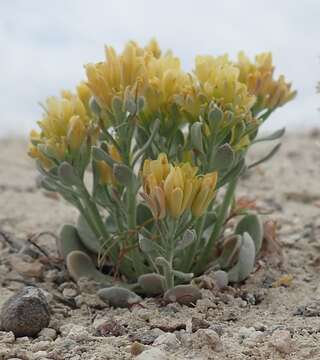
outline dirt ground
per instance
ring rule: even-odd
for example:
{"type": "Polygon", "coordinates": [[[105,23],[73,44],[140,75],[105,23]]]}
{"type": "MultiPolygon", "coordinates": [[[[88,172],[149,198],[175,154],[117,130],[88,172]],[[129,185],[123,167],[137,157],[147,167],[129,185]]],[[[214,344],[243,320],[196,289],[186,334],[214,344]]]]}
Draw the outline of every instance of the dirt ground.
{"type": "MultiPolygon", "coordinates": [[[[285,136],[281,150],[272,160],[255,168],[241,180],[238,195],[254,200],[266,220],[275,220],[277,224],[277,238],[282,247],[283,258],[278,243],[271,243],[266,256],[257,261],[256,270],[244,284],[221,291],[214,289],[201,289],[203,297],[193,308],[175,304],[163,305],[159,299],[144,299],[141,304],[130,309],[112,309],[97,299],[94,284],[84,281],[78,287],[61,271],[55,267],[53,258],[56,254],[54,237],[50,233],[36,238],[31,236],[40,232],[52,232],[56,234],[63,223],[74,223],[77,212],[58,197],[50,195],[37,187],[37,174],[33,162],[26,156],[26,143],[21,140],[0,140],[0,229],[7,237],[0,236],[0,306],[14,292],[29,283],[37,285],[46,291],[52,313],[49,327],[37,338],[15,338],[0,331],[0,359],[85,359],[92,360],[115,359],[234,359],[320,359],[320,131],[313,131],[303,135],[290,134],[285,136]],[[34,242],[50,255],[49,259],[26,239],[34,242]]],[[[252,149],[249,157],[253,160],[259,158],[265,149],[264,143],[252,149]]]]}

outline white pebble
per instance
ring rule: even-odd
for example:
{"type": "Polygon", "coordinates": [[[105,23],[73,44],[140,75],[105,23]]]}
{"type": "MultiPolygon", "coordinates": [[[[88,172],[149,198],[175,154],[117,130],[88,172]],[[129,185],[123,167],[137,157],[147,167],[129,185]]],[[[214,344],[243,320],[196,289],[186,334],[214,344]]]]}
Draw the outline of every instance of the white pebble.
{"type": "Polygon", "coordinates": [[[151,348],[151,349],[143,351],[142,353],[135,358],[135,360],[168,360],[168,357],[166,353],[158,348],[151,348]]]}

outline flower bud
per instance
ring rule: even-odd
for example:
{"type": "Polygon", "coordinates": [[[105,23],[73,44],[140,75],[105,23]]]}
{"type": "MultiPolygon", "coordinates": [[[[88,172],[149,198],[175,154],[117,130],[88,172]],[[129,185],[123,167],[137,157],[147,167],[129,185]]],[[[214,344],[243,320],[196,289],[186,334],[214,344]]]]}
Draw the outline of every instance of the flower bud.
{"type": "Polygon", "coordinates": [[[84,125],[79,116],[73,116],[70,120],[69,125],[67,136],[67,141],[71,151],[78,151],[83,142],[86,136],[86,130],[84,125]]]}
{"type": "Polygon", "coordinates": [[[195,217],[199,217],[203,215],[215,195],[215,189],[217,181],[217,172],[213,172],[206,174],[201,180],[198,193],[196,195],[192,204],[192,212],[195,217]]]}
{"type": "Polygon", "coordinates": [[[113,176],[111,167],[104,162],[103,160],[98,160],[100,161],[96,161],[96,165],[99,176],[99,182],[104,185],[106,185],[112,183],[113,176]]]}

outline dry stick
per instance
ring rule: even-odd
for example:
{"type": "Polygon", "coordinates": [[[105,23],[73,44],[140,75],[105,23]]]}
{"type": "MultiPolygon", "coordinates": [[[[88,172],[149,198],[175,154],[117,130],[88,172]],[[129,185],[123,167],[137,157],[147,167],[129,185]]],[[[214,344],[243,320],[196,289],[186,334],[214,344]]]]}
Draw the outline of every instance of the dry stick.
{"type": "Polygon", "coordinates": [[[27,242],[28,242],[32,245],[37,248],[39,252],[47,258],[50,265],[55,268],[59,270],[61,270],[61,267],[53,263],[48,252],[35,242],[37,240],[42,236],[44,235],[48,235],[52,236],[57,242],[59,240],[57,236],[52,232],[48,231],[44,231],[42,232],[41,232],[31,235],[31,237],[27,238],[27,242]]]}
{"type": "Polygon", "coordinates": [[[3,238],[6,243],[12,248],[17,251],[21,249],[21,244],[19,244],[19,242],[12,240],[9,235],[4,232],[5,231],[0,231],[0,234],[3,238]]]}

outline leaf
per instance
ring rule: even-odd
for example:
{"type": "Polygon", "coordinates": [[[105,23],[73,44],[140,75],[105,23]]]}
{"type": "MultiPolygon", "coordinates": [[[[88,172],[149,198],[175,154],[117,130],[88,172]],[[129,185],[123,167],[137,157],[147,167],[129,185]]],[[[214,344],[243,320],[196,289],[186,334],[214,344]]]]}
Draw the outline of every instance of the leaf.
{"type": "Polygon", "coordinates": [[[153,240],[151,240],[145,237],[140,234],[139,237],[139,244],[140,248],[144,253],[149,254],[160,254],[163,250],[160,245],[159,245],[153,240]]]}
{"type": "Polygon", "coordinates": [[[234,161],[234,152],[229,144],[225,144],[219,147],[214,157],[213,162],[211,168],[214,170],[219,171],[229,169],[232,165],[234,161]]]}
{"type": "Polygon", "coordinates": [[[272,134],[256,139],[253,143],[256,143],[266,141],[271,141],[276,140],[280,138],[285,134],[286,129],[285,127],[280,129],[279,129],[272,133],[272,134]]]}
{"type": "Polygon", "coordinates": [[[263,235],[263,226],[260,217],[255,214],[248,214],[241,219],[237,225],[235,231],[236,234],[242,235],[246,232],[250,235],[253,240],[255,244],[256,252],[256,254],[258,254],[260,250],[262,245],[263,235]]]}
{"type": "Polygon", "coordinates": [[[64,162],[59,166],[58,171],[58,173],[60,178],[65,185],[72,186],[81,184],[81,181],[76,174],[74,169],[69,163],[65,162],[64,162]]]}
{"type": "Polygon", "coordinates": [[[228,171],[226,175],[225,175],[218,181],[217,188],[219,188],[231,181],[237,177],[242,173],[245,168],[245,162],[244,158],[241,158],[237,165],[233,167],[230,171],[228,171]]]}
{"type": "Polygon", "coordinates": [[[85,252],[86,250],[79,237],[77,230],[73,225],[66,224],[64,225],[63,225],[59,233],[58,242],[57,244],[58,250],[61,256],[65,259],[66,259],[69,253],[75,250],[79,250],[85,252]]]}
{"type": "Polygon", "coordinates": [[[189,246],[195,241],[196,235],[195,231],[189,229],[185,231],[182,238],[177,244],[175,250],[177,252],[183,250],[189,246]]]}
{"type": "MultiPolygon", "coordinates": [[[[158,119],[156,119],[154,123],[153,129],[151,133],[150,137],[148,137],[145,143],[137,153],[135,156],[135,160],[134,158],[132,167],[134,167],[135,164],[138,160],[147,150],[152,144],[155,137],[159,130],[160,124],[160,120],[158,119]]],[[[142,132],[140,131],[141,136],[144,136],[142,132]]]]}
{"type": "Polygon", "coordinates": [[[142,203],[139,203],[137,207],[137,225],[144,227],[149,230],[151,230],[154,222],[154,218],[149,208],[150,207],[148,207],[142,203]]]}
{"type": "Polygon", "coordinates": [[[47,191],[52,192],[57,192],[57,188],[54,182],[48,177],[44,177],[41,175],[40,183],[41,187],[47,191]]]}
{"type": "Polygon", "coordinates": [[[271,151],[265,156],[259,160],[253,163],[248,166],[248,169],[252,168],[270,159],[277,153],[281,146],[281,143],[279,143],[274,147],[273,147],[271,151]]]}
{"type": "Polygon", "coordinates": [[[236,262],[238,258],[239,252],[241,245],[241,236],[239,235],[232,235],[224,239],[222,247],[222,252],[218,260],[220,265],[222,269],[227,269],[234,265],[236,262]]]}
{"type": "Polygon", "coordinates": [[[92,148],[92,155],[94,160],[99,161],[105,161],[109,166],[113,167],[114,164],[118,164],[118,162],[112,159],[105,151],[98,147],[94,146],[92,148]]]}
{"type": "Polygon", "coordinates": [[[198,300],[203,297],[200,291],[197,287],[190,285],[179,285],[167,290],[164,295],[163,299],[167,302],[178,302],[179,304],[186,305],[195,304],[197,300],[198,300]]]}
{"type": "Polygon", "coordinates": [[[190,132],[191,144],[195,150],[196,149],[198,152],[202,153],[204,152],[203,147],[203,140],[202,129],[202,125],[200,122],[196,122],[191,125],[190,132]]]}
{"type": "Polygon", "coordinates": [[[84,217],[80,214],[77,221],[76,229],[77,227],[79,238],[80,236],[81,241],[87,249],[96,254],[98,254],[101,248],[101,244],[84,217]]]}
{"type": "Polygon", "coordinates": [[[121,308],[128,308],[134,304],[140,302],[141,300],[140,296],[129,290],[128,289],[116,286],[112,286],[114,287],[103,288],[98,291],[98,295],[103,301],[116,308],[118,307],[121,308]]]}
{"type": "Polygon", "coordinates": [[[113,280],[112,276],[105,275],[98,271],[92,259],[84,252],[78,250],[74,250],[67,255],[66,261],[67,267],[70,274],[72,278],[76,281],[83,277],[90,279],[103,284],[110,284],[113,280]]]}
{"type": "Polygon", "coordinates": [[[194,274],[192,273],[187,273],[175,270],[173,270],[171,271],[174,276],[179,279],[183,281],[184,282],[190,282],[194,276],[194,274]]]}
{"type": "Polygon", "coordinates": [[[247,278],[250,274],[254,268],[256,251],[255,250],[255,246],[254,242],[251,237],[248,233],[244,233],[242,237],[242,242],[240,250],[239,257],[237,264],[228,272],[229,282],[241,282],[247,278]]]}
{"type": "Polygon", "coordinates": [[[153,296],[164,293],[165,284],[165,280],[164,276],[156,273],[149,273],[147,274],[141,275],[138,279],[138,283],[143,290],[146,295],[153,296]]]}
{"type": "Polygon", "coordinates": [[[99,116],[101,111],[101,109],[99,105],[94,97],[91,97],[90,101],[89,99],[89,106],[91,111],[95,114],[99,116]]]}
{"type": "Polygon", "coordinates": [[[113,165],[113,174],[118,182],[122,185],[128,186],[132,184],[135,179],[135,176],[132,171],[127,165],[123,164],[117,164],[117,163],[113,165]]]}

